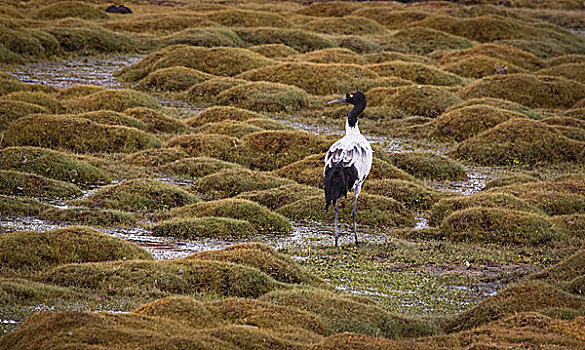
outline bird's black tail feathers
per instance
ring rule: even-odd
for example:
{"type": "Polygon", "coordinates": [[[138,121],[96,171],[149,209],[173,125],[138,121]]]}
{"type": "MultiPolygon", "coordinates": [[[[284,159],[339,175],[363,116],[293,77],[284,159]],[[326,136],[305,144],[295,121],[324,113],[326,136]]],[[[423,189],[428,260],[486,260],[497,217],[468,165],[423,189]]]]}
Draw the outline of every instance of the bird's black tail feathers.
{"type": "Polygon", "coordinates": [[[334,167],[327,168],[325,172],[325,178],[324,183],[326,202],[326,208],[327,210],[332,200],[335,201],[343,196],[347,196],[347,192],[352,189],[355,183],[358,179],[358,172],[356,167],[352,165],[351,167],[345,167],[340,163],[332,165],[334,167]]]}

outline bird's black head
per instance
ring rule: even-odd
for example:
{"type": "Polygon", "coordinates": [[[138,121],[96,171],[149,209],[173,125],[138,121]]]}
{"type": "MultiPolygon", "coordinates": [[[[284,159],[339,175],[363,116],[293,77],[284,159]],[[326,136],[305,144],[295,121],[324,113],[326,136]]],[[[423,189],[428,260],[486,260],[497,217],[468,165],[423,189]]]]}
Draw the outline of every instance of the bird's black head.
{"type": "Polygon", "coordinates": [[[353,105],[364,105],[365,107],[366,102],[366,98],[364,94],[362,92],[356,91],[351,91],[346,94],[346,95],[342,97],[328,102],[328,104],[330,104],[340,102],[344,102],[349,103],[353,105]]]}

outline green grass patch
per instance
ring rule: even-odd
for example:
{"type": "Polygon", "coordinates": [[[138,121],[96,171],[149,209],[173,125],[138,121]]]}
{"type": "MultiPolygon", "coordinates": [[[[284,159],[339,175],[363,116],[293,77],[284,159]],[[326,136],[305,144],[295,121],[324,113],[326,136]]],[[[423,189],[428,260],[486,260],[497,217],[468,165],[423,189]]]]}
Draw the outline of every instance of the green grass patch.
{"type": "Polygon", "coordinates": [[[203,112],[185,121],[190,127],[199,127],[209,123],[216,123],[226,121],[236,121],[243,122],[253,118],[265,118],[262,114],[243,109],[227,106],[214,106],[204,110],[203,112]]]}
{"type": "Polygon", "coordinates": [[[191,128],[179,119],[168,115],[157,109],[151,109],[153,108],[148,106],[142,107],[141,106],[125,109],[123,112],[128,115],[143,122],[146,126],[146,131],[153,133],[184,133],[192,130],[191,128]]]}
{"type": "Polygon", "coordinates": [[[187,101],[194,105],[199,106],[204,105],[206,106],[215,104],[217,96],[219,93],[225,90],[248,83],[248,81],[241,79],[237,79],[229,77],[219,77],[217,78],[213,78],[195,85],[188,90],[187,95],[187,101]]]}
{"type": "Polygon", "coordinates": [[[367,92],[368,99],[371,106],[383,106],[402,111],[409,114],[430,117],[436,117],[441,114],[449,107],[455,104],[462,102],[461,98],[443,88],[423,85],[414,85],[395,88],[375,88],[367,92]]]}
{"type": "Polygon", "coordinates": [[[463,77],[479,79],[491,75],[497,74],[498,70],[498,67],[503,67],[506,73],[514,74],[519,73],[527,73],[527,70],[505,61],[496,58],[480,55],[462,59],[452,63],[448,64],[443,67],[446,71],[456,74],[463,77]]]}
{"type": "Polygon", "coordinates": [[[462,83],[462,79],[458,76],[446,72],[431,66],[420,63],[412,62],[393,61],[374,65],[367,65],[368,68],[383,77],[397,77],[409,80],[419,84],[430,85],[459,85],[462,83]]]}
{"type": "Polygon", "coordinates": [[[131,37],[110,31],[101,27],[92,25],[87,22],[82,22],[77,26],[59,25],[43,29],[49,34],[56,39],[61,49],[69,53],[74,53],[84,55],[122,53],[130,52],[137,49],[134,41],[131,37]]]}
{"type": "Polygon", "coordinates": [[[251,51],[262,55],[268,58],[274,59],[287,57],[298,54],[298,51],[293,48],[283,44],[258,44],[260,45],[255,45],[248,48],[251,51]]]}
{"type": "Polygon", "coordinates": [[[430,152],[401,152],[397,153],[388,153],[384,155],[383,159],[393,165],[418,178],[437,180],[460,180],[466,178],[466,172],[462,165],[456,161],[448,157],[430,152]]]}
{"type": "Polygon", "coordinates": [[[443,50],[449,52],[453,50],[461,50],[474,47],[471,41],[463,37],[450,34],[440,31],[427,28],[412,27],[402,29],[385,38],[381,45],[387,50],[413,54],[424,55],[437,51],[443,50]]]}
{"type": "Polygon", "coordinates": [[[373,179],[367,181],[363,186],[365,193],[384,196],[387,197],[392,198],[405,206],[406,208],[414,210],[427,210],[443,196],[438,192],[432,190],[420,184],[406,180],[400,179],[390,179],[374,180],[373,179]]]}
{"type": "Polygon", "coordinates": [[[240,138],[246,135],[256,132],[262,131],[265,129],[244,122],[228,120],[224,121],[204,124],[196,129],[196,132],[200,133],[213,134],[220,134],[240,138]]]}
{"type": "Polygon", "coordinates": [[[119,90],[106,90],[98,92],[81,97],[73,98],[65,101],[67,105],[72,111],[83,112],[105,110],[110,110],[118,112],[121,112],[127,109],[137,107],[145,107],[155,109],[161,108],[160,106],[153,98],[146,94],[141,92],[129,89],[123,89],[119,90]]]}
{"type": "Polygon", "coordinates": [[[335,43],[331,40],[314,33],[299,29],[275,28],[235,28],[234,30],[243,40],[251,45],[272,44],[283,44],[292,48],[299,52],[305,52],[335,47],[335,43]]]}
{"type": "Polygon", "coordinates": [[[193,157],[211,157],[230,162],[234,162],[239,161],[240,157],[238,153],[241,142],[238,138],[225,135],[209,134],[188,134],[186,135],[181,135],[173,138],[167,142],[167,147],[179,147],[193,157]]]}
{"type": "Polygon", "coordinates": [[[164,92],[181,92],[187,90],[193,86],[206,80],[210,79],[212,75],[190,68],[175,66],[174,67],[162,68],[152,72],[136,84],[136,88],[143,91],[164,92]]]}
{"type": "Polygon", "coordinates": [[[515,112],[520,113],[532,119],[542,119],[543,117],[540,113],[534,110],[515,102],[510,101],[503,99],[487,97],[480,98],[476,98],[468,99],[447,109],[446,112],[450,112],[456,109],[476,105],[486,105],[515,112]]]}
{"type": "Polygon", "coordinates": [[[52,113],[62,113],[67,111],[67,107],[62,103],[54,97],[46,93],[38,91],[17,91],[4,96],[3,95],[3,99],[7,101],[19,101],[40,106],[46,108],[52,113]]]}
{"type": "Polygon", "coordinates": [[[298,111],[308,106],[309,95],[303,90],[297,87],[283,84],[264,82],[252,82],[242,85],[233,87],[223,91],[217,95],[217,103],[221,105],[232,105],[236,107],[253,110],[269,112],[298,111]]]}
{"type": "Polygon", "coordinates": [[[487,44],[478,45],[468,49],[453,51],[441,51],[433,54],[432,56],[437,59],[443,65],[453,63],[468,58],[473,58],[479,56],[485,56],[503,60],[504,61],[530,71],[542,68],[546,66],[546,62],[533,54],[511,46],[505,45],[487,43],[487,44]]]}
{"type": "Polygon", "coordinates": [[[173,162],[167,163],[157,168],[157,171],[166,176],[169,176],[183,178],[192,178],[192,179],[206,176],[225,169],[232,169],[240,167],[239,165],[223,161],[218,159],[206,157],[198,157],[194,158],[185,158],[177,160],[173,162]]]}
{"type": "Polygon", "coordinates": [[[12,121],[31,114],[46,114],[50,112],[44,107],[35,104],[19,101],[0,101],[0,131],[4,131],[12,121]]]}
{"type": "Polygon", "coordinates": [[[100,124],[125,126],[135,128],[142,130],[146,130],[146,124],[140,120],[119,112],[115,112],[110,110],[99,110],[97,111],[87,112],[75,115],[78,117],[90,120],[100,124]]]}
{"type": "Polygon", "coordinates": [[[272,210],[275,210],[281,207],[295,202],[308,197],[316,196],[322,194],[322,189],[317,188],[310,186],[302,185],[295,183],[287,184],[277,187],[264,190],[260,190],[250,191],[239,194],[236,198],[246,199],[255,202],[272,210]]]}
{"type": "Polygon", "coordinates": [[[82,194],[81,190],[75,185],[67,182],[52,179],[41,176],[28,173],[10,170],[0,170],[2,180],[0,183],[0,194],[8,195],[27,196],[49,199],[61,199],[77,197],[82,194]]]}
{"type": "Polygon", "coordinates": [[[157,149],[149,149],[129,154],[124,158],[124,161],[130,164],[135,165],[149,167],[155,166],[156,167],[164,165],[179,160],[189,157],[189,154],[181,149],[177,148],[161,148],[157,149]]]}
{"type": "Polygon", "coordinates": [[[275,13],[258,11],[254,11],[234,9],[227,10],[213,11],[205,14],[206,18],[227,27],[276,27],[285,28],[291,26],[290,22],[283,16],[275,13]]]}

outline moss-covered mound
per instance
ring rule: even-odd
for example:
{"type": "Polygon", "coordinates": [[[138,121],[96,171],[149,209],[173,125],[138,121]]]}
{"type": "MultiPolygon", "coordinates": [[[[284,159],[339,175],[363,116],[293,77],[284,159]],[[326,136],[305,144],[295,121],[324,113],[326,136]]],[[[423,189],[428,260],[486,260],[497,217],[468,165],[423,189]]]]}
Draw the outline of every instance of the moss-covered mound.
{"type": "Polygon", "coordinates": [[[101,20],[110,18],[105,12],[87,3],[74,1],[61,1],[43,7],[38,10],[35,15],[36,18],[46,20],[52,20],[70,17],[76,17],[91,20],[101,20]]]}
{"type": "Polygon", "coordinates": [[[63,209],[55,207],[50,207],[36,215],[38,218],[61,224],[62,223],[68,223],[78,225],[86,225],[104,227],[110,227],[114,226],[119,227],[127,227],[131,226],[135,227],[137,221],[135,216],[130,213],[117,210],[77,207],[71,207],[63,209]]]}
{"type": "Polygon", "coordinates": [[[10,170],[0,170],[1,179],[0,184],[0,194],[8,195],[27,196],[51,199],[60,199],[77,197],[82,194],[81,190],[76,186],[67,182],[56,180],[33,174],[10,170]]]}
{"type": "Polygon", "coordinates": [[[353,15],[365,17],[374,20],[390,29],[402,29],[409,26],[414,23],[422,20],[428,17],[431,13],[414,9],[401,9],[393,7],[380,8],[376,7],[364,7],[353,12],[353,15]]]}
{"type": "Polygon", "coordinates": [[[376,305],[364,303],[351,298],[332,293],[327,291],[302,289],[295,288],[290,290],[275,291],[262,296],[260,300],[279,305],[290,306],[321,316],[326,324],[335,333],[350,331],[363,334],[380,335],[390,338],[396,338],[429,335],[435,333],[437,329],[428,323],[389,313],[376,305]]]}
{"type": "Polygon", "coordinates": [[[266,130],[277,130],[294,131],[299,130],[295,127],[267,118],[263,117],[261,118],[254,118],[246,120],[246,124],[254,126],[266,130]]]}
{"type": "Polygon", "coordinates": [[[366,92],[370,106],[384,106],[403,111],[409,114],[430,117],[435,117],[441,114],[449,107],[462,101],[459,97],[443,88],[430,86],[418,85],[409,86],[394,88],[376,88],[366,92]]]}
{"type": "Polygon", "coordinates": [[[58,100],[54,97],[44,92],[36,91],[17,91],[3,96],[3,99],[7,101],[19,101],[40,106],[46,108],[52,113],[63,113],[67,111],[67,108],[58,100]]]}
{"type": "Polygon", "coordinates": [[[250,51],[255,52],[269,58],[282,58],[287,57],[298,54],[298,51],[286,45],[282,44],[261,44],[259,45],[255,45],[248,48],[250,51]]]}
{"type": "Polygon", "coordinates": [[[146,131],[156,133],[156,132],[163,133],[182,133],[191,131],[191,128],[182,121],[176,118],[170,116],[157,109],[153,109],[148,107],[135,107],[133,108],[125,109],[123,112],[128,115],[143,122],[146,126],[146,131]]]}
{"type": "Polygon", "coordinates": [[[318,278],[301,268],[289,257],[262,243],[243,243],[245,244],[233,245],[220,250],[206,251],[197,253],[190,255],[187,259],[223,261],[244,265],[256,268],[266,273],[276,280],[284,283],[307,284],[314,284],[318,282],[318,278]]]}
{"type": "Polygon", "coordinates": [[[143,149],[160,147],[160,140],[151,135],[137,129],[119,126],[108,126],[96,123],[83,118],[64,116],[35,115],[21,118],[10,124],[5,134],[5,141],[7,145],[20,146],[34,146],[48,148],[60,148],[82,153],[95,152],[131,152],[143,149]]]}
{"type": "Polygon", "coordinates": [[[330,2],[315,2],[303,7],[295,12],[299,14],[308,16],[325,17],[342,17],[351,14],[362,6],[358,3],[349,2],[343,1],[332,1],[330,2]]]}
{"type": "Polygon", "coordinates": [[[444,113],[433,121],[433,125],[435,128],[432,135],[439,138],[446,138],[458,141],[463,141],[489,129],[503,122],[516,118],[525,118],[525,115],[515,112],[486,105],[472,105],[467,107],[457,108],[450,112],[444,113]]]}
{"type": "Polygon", "coordinates": [[[222,91],[217,97],[217,103],[221,105],[232,105],[236,107],[252,110],[271,112],[278,112],[291,110],[296,111],[303,109],[308,105],[308,94],[303,90],[297,87],[283,84],[263,82],[253,82],[238,86],[222,91]]]}
{"type": "Polygon", "coordinates": [[[152,232],[155,236],[168,237],[173,237],[185,239],[212,238],[220,239],[229,238],[243,238],[257,234],[255,227],[247,221],[223,217],[203,217],[201,218],[173,219],[160,222],[152,227],[152,232]]]}
{"type": "Polygon", "coordinates": [[[122,19],[104,24],[112,30],[135,33],[150,33],[162,35],[179,31],[189,28],[217,26],[214,22],[207,20],[199,13],[184,10],[180,12],[160,13],[152,13],[138,14],[122,19]]]}
{"type": "Polygon", "coordinates": [[[42,148],[32,147],[8,147],[0,150],[0,169],[11,170],[32,173],[58,180],[76,183],[87,183],[104,182],[109,181],[109,176],[102,170],[91,165],[82,162],[73,157],[63,153],[42,148]]]}
{"type": "Polygon", "coordinates": [[[250,191],[271,189],[285,184],[289,184],[291,181],[285,178],[276,176],[270,174],[257,171],[253,171],[242,167],[235,167],[221,170],[198,179],[189,187],[189,191],[194,192],[207,199],[221,199],[235,196],[241,193],[250,191]]]}
{"type": "Polygon", "coordinates": [[[366,193],[389,197],[394,199],[409,209],[424,210],[428,209],[441,198],[441,194],[434,191],[420,184],[406,180],[398,179],[383,179],[381,180],[368,180],[363,187],[366,193]]]}
{"type": "Polygon", "coordinates": [[[12,121],[25,116],[32,114],[46,114],[50,111],[44,107],[35,104],[19,101],[0,101],[0,132],[5,130],[12,121]]]}
{"type": "Polygon", "coordinates": [[[155,42],[162,46],[185,45],[207,47],[241,47],[245,45],[236,33],[227,28],[223,27],[203,27],[199,28],[194,28],[186,29],[158,39],[155,39],[155,42]]]}
{"type": "Polygon", "coordinates": [[[527,70],[531,71],[542,68],[546,65],[544,60],[530,53],[514,47],[506,45],[490,44],[483,44],[464,50],[436,52],[438,53],[432,55],[438,59],[440,63],[444,65],[468,58],[473,58],[479,56],[486,56],[505,61],[527,70]]]}
{"type": "Polygon", "coordinates": [[[59,23],[55,26],[45,29],[46,32],[55,38],[60,48],[66,52],[84,55],[123,53],[134,51],[136,48],[134,40],[131,37],[110,31],[101,27],[92,25],[88,22],[81,21],[72,25],[63,23],[59,23]]]}
{"type": "Polygon", "coordinates": [[[520,113],[532,119],[542,119],[543,117],[540,113],[518,103],[502,99],[496,98],[486,97],[481,98],[475,98],[469,99],[458,104],[452,106],[445,111],[450,112],[456,109],[477,105],[484,105],[491,106],[496,108],[508,110],[514,112],[520,113]]]}
{"type": "Polygon", "coordinates": [[[57,96],[61,99],[67,99],[84,96],[101,91],[106,90],[105,88],[99,86],[93,85],[72,85],[74,86],[67,87],[62,89],[57,92],[57,96]]]}
{"type": "Polygon", "coordinates": [[[432,207],[429,222],[432,225],[439,225],[446,217],[459,210],[467,209],[475,207],[494,208],[498,208],[538,213],[539,209],[512,195],[504,193],[477,193],[472,195],[447,198],[442,199],[432,207]]]}
{"type": "Polygon", "coordinates": [[[314,135],[310,133],[301,131],[289,131],[269,130],[250,134],[242,138],[242,163],[261,170],[275,170],[313,154],[322,153],[326,152],[332,142],[328,137],[314,135]]]}
{"type": "Polygon", "coordinates": [[[533,164],[546,163],[583,162],[584,143],[567,138],[554,128],[544,123],[527,119],[513,119],[496,126],[485,132],[463,142],[450,155],[469,160],[479,164],[492,165],[533,164]]]}
{"type": "Polygon", "coordinates": [[[83,113],[75,115],[75,116],[93,121],[100,124],[125,126],[135,128],[142,130],[146,130],[146,125],[142,121],[119,112],[115,112],[110,110],[98,110],[100,111],[95,111],[83,113]]]}
{"type": "Polygon", "coordinates": [[[329,34],[346,35],[356,35],[379,34],[387,33],[387,30],[381,25],[375,21],[362,17],[350,16],[346,16],[341,18],[320,18],[307,23],[302,26],[309,31],[329,34]]]}
{"type": "Polygon", "coordinates": [[[229,9],[231,10],[224,10],[206,13],[206,18],[222,25],[230,27],[280,27],[284,28],[292,26],[284,16],[275,13],[256,11],[229,9]]]}
{"type": "Polygon", "coordinates": [[[207,73],[218,75],[235,75],[244,71],[268,65],[273,63],[273,61],[261,55],[245,49],[223,47],[209,48],[179,45],[169,47],[150,54],[134,65],[125,68],[115,73],[122,79],[129,82],[133,82],[143,78],[152,72],[162,68],[166,68],[178,66],[195,69],[207,73]]]}
{"type": "MultiPolygon", "coordinates": [[[[376,195],[371,195],[363,193],[359,195],[357,206],[358,210],[357,219],[358,224],[382,227],[407,226],[414,226],[415,223],[413,213],[408,210],[401,204],[394,199],[376,195]]],[[[319,196],[307,197],[287,205],[278,208],[277,212],[295,221],[320,221],[333,223],[334,217],[334,212],[332,208],[325,210],[325,200],[324,195],[317,195],[319,196]]],[[[353,206],[353,193],[349,193],[347,199],[338,202],[340,212],[339,215],[340,222],[353,223],[351,213],[353,206]]]]}
{"type": "Polygon", "coordinates": [[[205,124],[227,121],[238,121],[242,122],[254,118],[263,118],[263,115],[258,113],[243,109],[227,106],[215,106],[205,109],[203,112],[185,121],[190,127],[199,127],[205,124]]]}
{"type": "Polygon", "coordinates": [[[458,50],[470,48],[473,46],[472,42],[466,38],[427,28],[412,27],[399,30],[391,35],[386,37],[382,44],[384,49],[388,50],[414,54],[423,55],[440,50],[458,50]]]}
{"type": "Polygon", "coordinates": [[[428,65],[414,62],[391,61],[389,62],[373,65],[369,65],[368,68],[383,77],[397,77],[413,81],[419,84],[430,85],[458,85],[462,83],[462,79],[458,76],[446,72],[428,65]]]}
{"type": "Polygon", "coordinates": [[[37,216],[45,210],[51,207],[50,205],[43,203],[36,199],[32,198],[1,195],[0,196],[0,212],[4,216],[14,217],[23,216],[37,216]]]}
{"type": "Polygon", "coordinates": [[[516,184],[526,183],[538,181],[538,178],[528,174],[519,173],[511,175],[506,175],[499,178],[488,181],[484,186],[484,190],[487,190],[495,188],[500,187],[516,184]]]}
{"type": "Polygon", "coordinates": [[[129,154],[123,160],[128,163],[133,165],[144,166],[160,166],[179,160],[190,157],[188,156],[190,155],[183,150],[179,148],[161,148],[157,149],[149,149],[129,154]]]}
{"type": "Polygon", "coordinates": [[[361,65],[367,63],[366,59],[361,56],[355,52],[351,50],[344,48],[331,48],[329,49],[319,50],[310,52],[303,54],[298,54],[291,58],[297,61],[309,62],[316,63],[325,63],[329,64],[333,63],[344,64],[356,64],[361,65]]]}
{"type": "Polygon", "coordinates": [[[309,197],[317,196],[322,194],[322,189],[319,188],[292,183],[292,184],[283,185],[275,188],[270,189],[245,192],[237,196],[237,198],[246,199],[260,204],[272,210],[274,210],[281,207],[295,202],[302,199],[309,197]]]}
{"type": "Polygon", "coordinates": [[[225,135],[207,134],[190,134],[178,136],[168,141],[167,145],[170,147],[179,147],[193,157],[211,157],[231,162],[238,161],[239,159],[238,151],[241,143],[237,138],[225,135]]]}
{"type": "Polygon", "coordinates": [[[572,214],[568,215],[557,215],[552,218],[556,225],[560,226],[564,232],[570,236],[581,238],[585,238],[585,214],[572,214]]]}
{"type": "Polygon", "coordinates": [[[197,133],[215,134],[220,134],[240,138],[246,135],[256,132],[263,131],[263,128],[252,125],[245,122],[235,121],[225,121],[205,124],[195,129],[197,133]]]}
{"type": "Polygon", "coordinates": [[[545,68],[535,73],[535,74],[539,75],[550,76],[562,77],[580,82],[581,83],[585,84],[585,62],[581,63],[570,63],[553,66],[554,67],[545,68]]]}
{"type": "Polygon", "coordinates": [[[31,271],[35,271],[58,265],[73,263],[93,262],[115,260],[152,259],[149,253],[136,245],[100,232],[84,227],[69,227],[48,232],[26,231],[20,231],[8,233],[3,233],[0,237],[0,258],[3,274],[11,270],[25,269],[31,271]]]}
{"type": "Polygon", "coordinates": [[[205,105],[205,106],[217,104],[217,95],[221,92],[228,89],[248,83],[248,81],[241,79],[237,79],[229,77],[219,77],[217,78],[213,78],[193,86],[187,93],[187,100],[192,104],[198,106],[205,105]]]}
{"type": "Polygon", "coordinates": [[[581,279],[585,274],[585,250],[581,249],[568,257],[541,272],[535,274],[530,277],[533,279],[537,279],[545,281],[554,285],[558,285],[566,287],[570,286],[571,282],[577,279],[581,279]]]}
{"type": "Polygon", "coordinates": [[[177,218],[186,217],[207,217],[211,216],[220,217],[230,217],[236,219],[245,220],[254,225],[256,230],[267,233],[288,233],[292,232],[292,227],[288,221],[283,216],[279,215],[256,203],[241,199],[225,199],[215,201],[195,203],[195,204],[173,209],[165,216],[177,218]]]}
{"type": "Polygon", "coordinates": [[[209,175],[224,169],[231,169],[239,167],[239,165],[223,161],[218,159],[205,157],[197,157],[195,158],[184,158],[158,167],[157,171],[166,176],[182,178],[197,178],[209,175]]]}
{"type": "Polygon", "coordinates": [[[174,185],[165,183],[151,179],[137,179],[104,187],[100,189],[86,198],[77,202],[90,207],[97,207],[133,211],[150,212],[160,210],[167,210],[176,207],[198,202],[198,198],[174,185]]]}
{"type": "Polygon", "coordinates": [[[582,299],[556,289],[551,285],[542,282],[524,281],[524,282],[510,286],[505,289],[496,295],[488,298],[472,309],[461,314],[446,322],[446,328],[450,331],[456,331],[473,328],[495,320],[499,320],[516,313],[529,311],[546,313],[555,309],[569,309],[582,310],[585,306],[585,300],[582,299]]]}
{"type": "Polygon", "coordinates": [[[245,41],[251,45],[270,44],[283,44],[292,48],[299,52],[305,52],[329,48],[336,46],[334,42],[317,34],[298,29],[272,28],[237,28],[233,30],[245,41]]]}
{"type": "Polygon", "coordinates": [[[160,106],[153,98],[146,94],[138,91],[127,89],[123,89],[119,90],[105,90],[81,97],[66,100],[67,105],[74,111],[79,112],[83,112],[103,110],[112,110],[117,112],[121,112],[127,109],[137,107],[144,107],[156,109],[160,108],[160,106]]]}
{"type": "Polygon", "coordinates": [[[521,211],[498,208],[473,207],[473,208],[457,211],[446,217],[439,228],[446,239],[457,241],[479,243],[514,244],[542,244],[561,235],[560,231],[547,217],[537,214],[521,211]]]}
{"type": "Polygon", "coordinates": [[[452,63],[448,64],[443,67],[445,70],[463,77],[479,79],[491,75],[497,74],[498,70],[505,69],[505,72],[513,74],[518,73],[527,73],[526,69],[517,66],[499,59],[481,55],[465,58],[452,63]]]}
{"type": "Polygon", "coordinates": [[[188,90],[190,87],[209,79],[214,76],[191,68],[187,68],[179,66],[173,66],[175,67],[164,68],[154,71],[144,78],[139,81],[136,85],[137,89],[145,91],[166,92],[180,92],[188,90]]]}
{"type": "Polygon", "coordinates": [[[585,98],[585,85],[572,80],[556,77],[537,76],[524,74],[509,74],[507,75],[497,75],[484,78],[468,86],[462,91],[461,95],[464,99],[484,97],[491,97],[504,99],[519,103],[529,107],[538,108],[570,108],[579,100],[585,98]]]}
{"type": "Polygon", "coordinates": [[[430,152],[401,152],[397,153],[389,153],[384,155],[383,159],[395,166],[418,178],[437,180],[458,180],[466,178],[466,172],[462,165],[456,161],[448,157],[430,152]]]}

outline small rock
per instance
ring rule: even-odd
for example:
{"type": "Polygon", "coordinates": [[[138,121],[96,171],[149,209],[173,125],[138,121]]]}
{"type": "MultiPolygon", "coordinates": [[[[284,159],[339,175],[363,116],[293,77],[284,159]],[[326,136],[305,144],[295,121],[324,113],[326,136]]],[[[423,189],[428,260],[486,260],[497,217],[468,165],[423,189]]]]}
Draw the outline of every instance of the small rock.
{"type": "Polygon", "coordinates": [[[109,13],[124,14],[132,14],[132,10],[129,8],[123,5],[112,5],[107,8],[106,9],[105,11],[109,13]]]}

